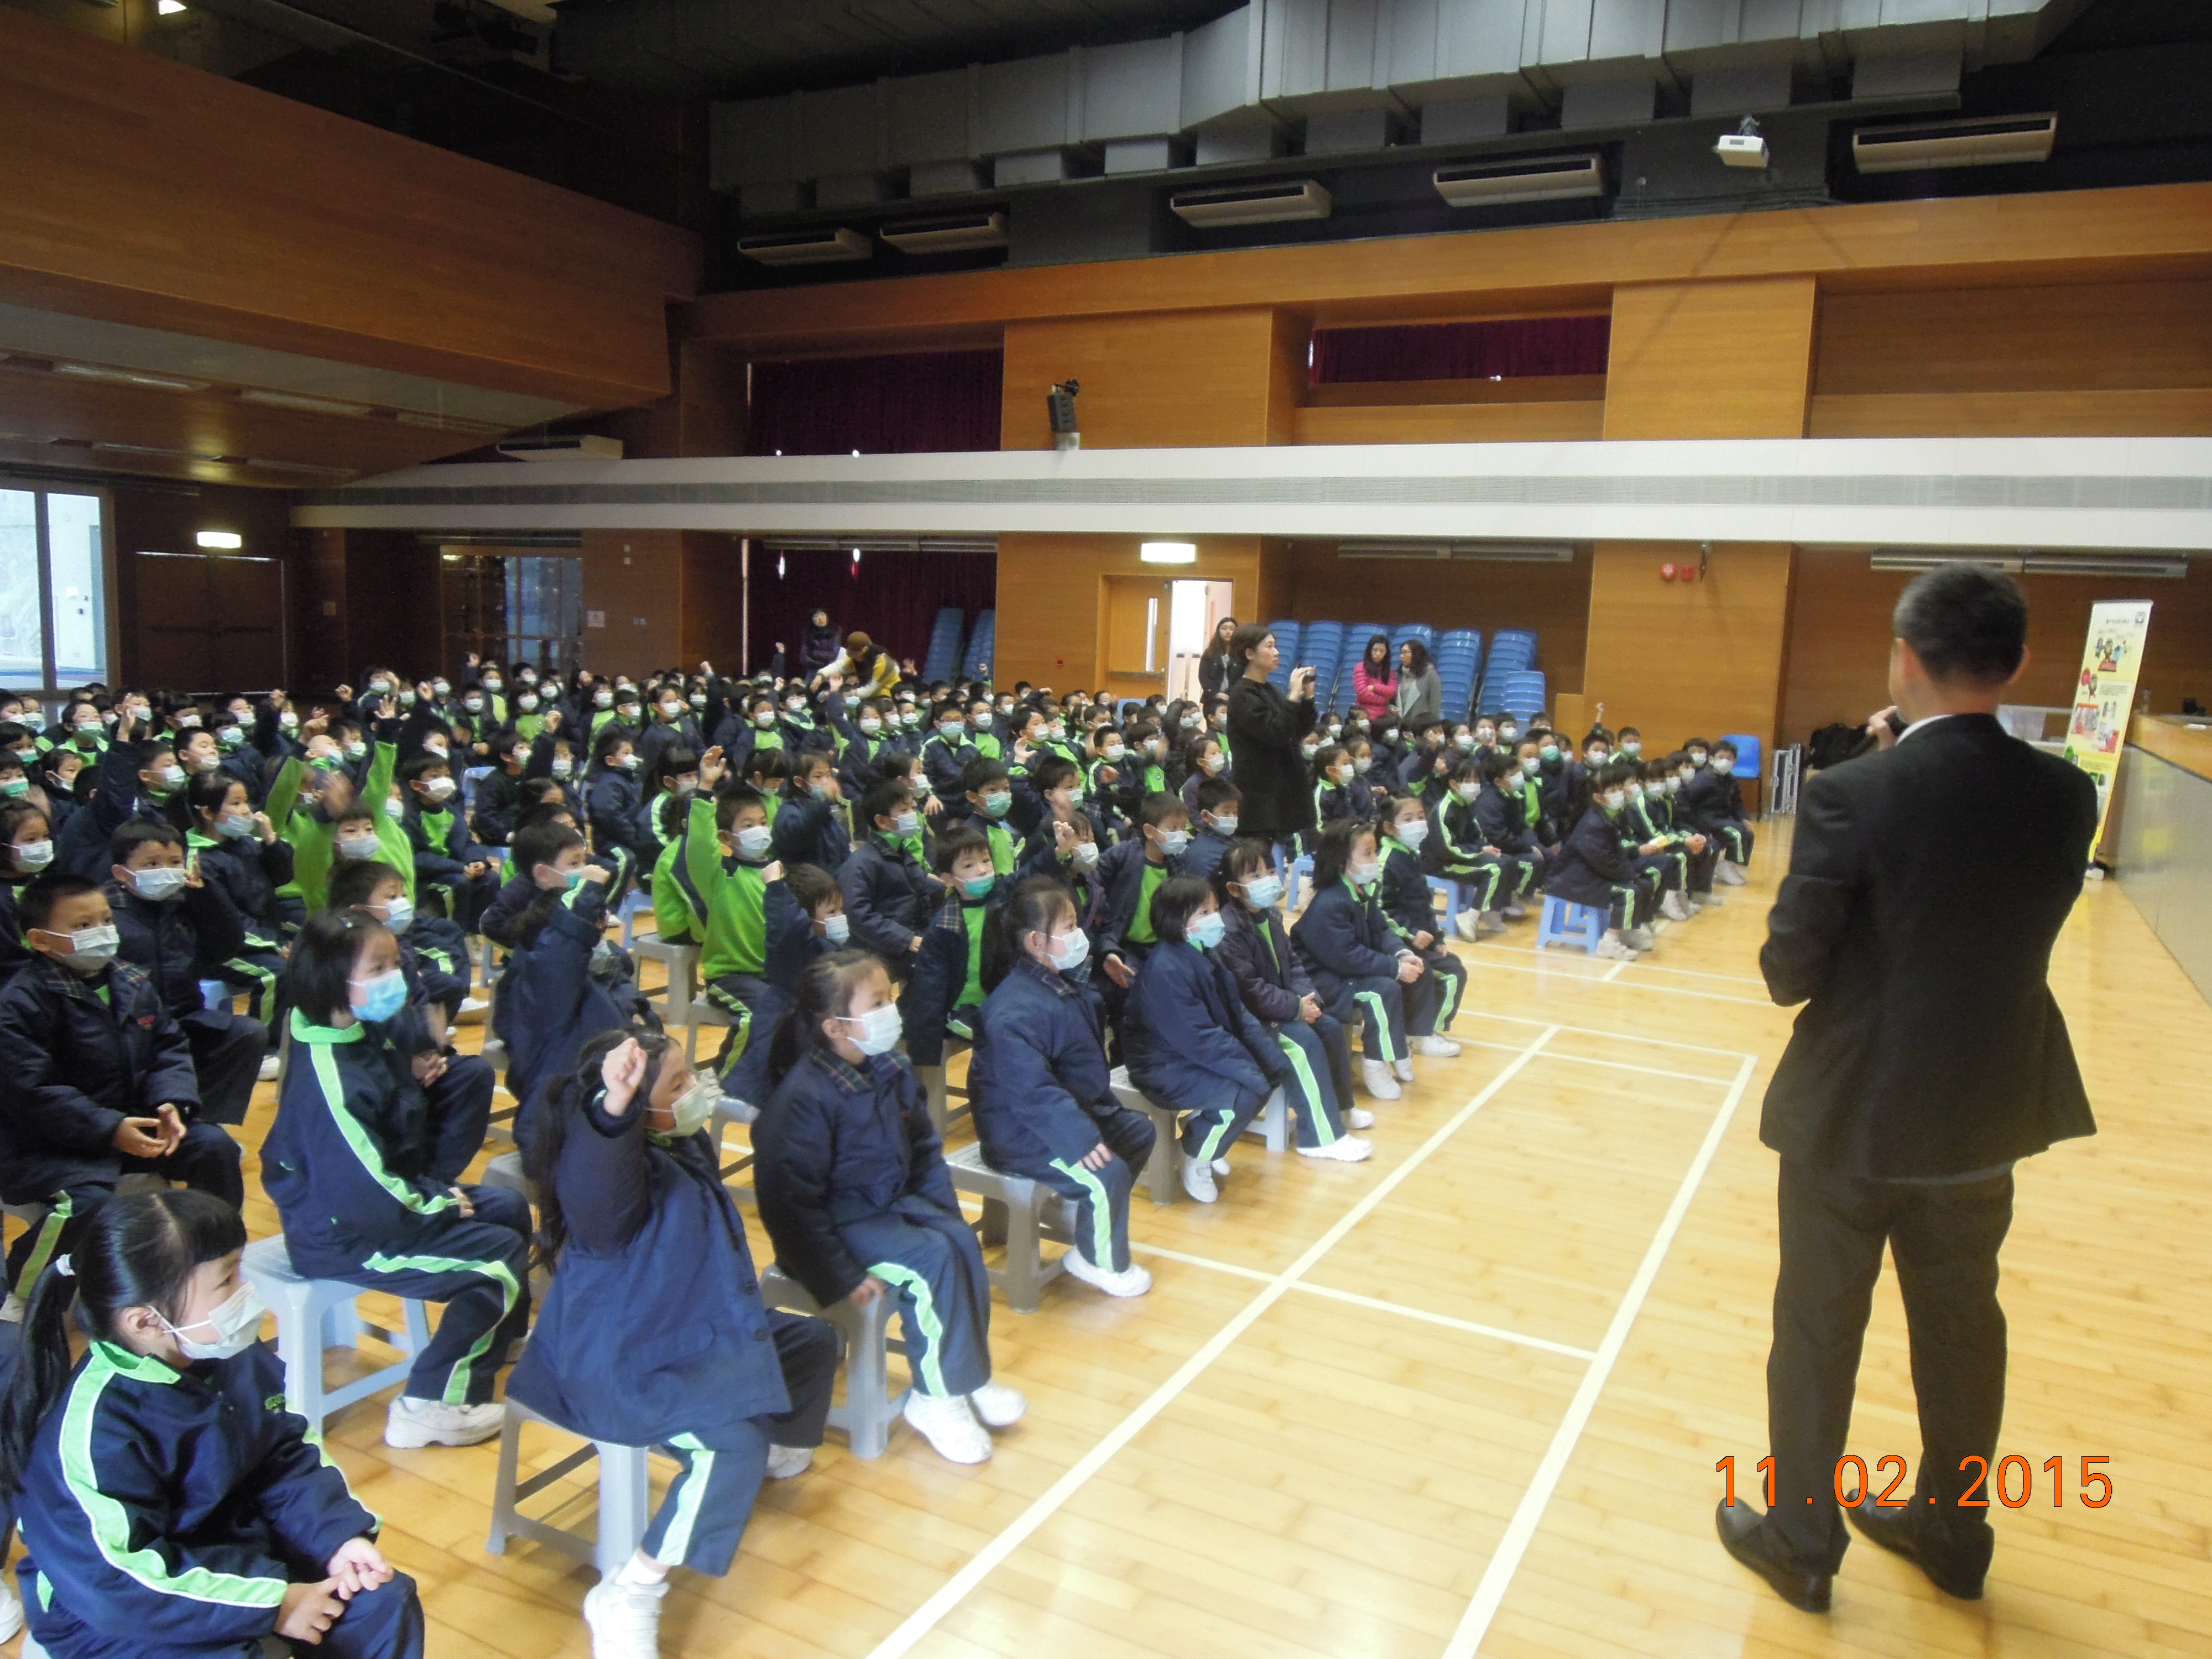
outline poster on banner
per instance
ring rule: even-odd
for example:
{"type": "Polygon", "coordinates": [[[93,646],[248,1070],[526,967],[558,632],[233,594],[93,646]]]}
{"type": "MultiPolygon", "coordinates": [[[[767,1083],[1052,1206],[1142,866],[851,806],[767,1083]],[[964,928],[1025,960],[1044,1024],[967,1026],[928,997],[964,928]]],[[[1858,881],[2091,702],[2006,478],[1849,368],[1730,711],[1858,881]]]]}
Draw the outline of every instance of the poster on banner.
{"type": "Polygon", "coordinates": [[[2094,605],[2063,750],[2064,758],[2089,775],[2096,785],[2099,805],[2097,838],[2100,841],[2133,702],[2152,609],[2149,601],[2120,601],[2094,605]]]}

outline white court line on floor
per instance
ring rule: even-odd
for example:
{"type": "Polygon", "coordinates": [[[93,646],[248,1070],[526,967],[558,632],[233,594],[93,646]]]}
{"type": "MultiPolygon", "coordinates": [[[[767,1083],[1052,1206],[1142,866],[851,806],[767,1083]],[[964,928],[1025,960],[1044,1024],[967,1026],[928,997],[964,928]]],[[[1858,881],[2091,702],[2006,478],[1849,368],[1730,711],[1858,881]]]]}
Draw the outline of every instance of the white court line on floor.
{"type": "Polygon", "coordinates": [[[1574,1397],[1485,1572],[1469,1607],[1444,1654],[1444,1659],[1474,1659],[1522,1559],[1652,1285],[1752,1079],[1756,1060],[1747,1055],[1674,1197],[1574,1397]]]}
{"type": "MultiPolygon", "coordinates": [[[[1291,1288],[1306,1293],[1509,1343],[1538,1348],[1587,1362],[1595,1358],[1594,1351],[1476,1322],[1460,1319],[1301,1279],[1291,1288]]],[[[1273,1276],[1259,1270],[1131,1240],[1131,1250],[1260,1282],[1271,1282],[1273,1276]]]]}
{"type": "MultiPolygon", "coordinates": [[[[1547,1050],[1542,1058],[1547,1060],[1598,1066],[1723,1087],[1729,1086],[1731,1079],[1698,1074],[1547,1050]]],[[[1516,1053],[1520,1052],[1516,1045],[1488,1042],[1461,1035],[1454,1039],[1463,1046],[1516,1053]]]]}
{"type": "MultiPolygon", "coordinates": [[[[1770,998],[1749,998],[1674,986],[1653,984],[1639,980],[1610,981],[1607,976],[1570,972],[1561,976],[1580,982],[1595,984],[1613,983],[1622,988],[1767,1008],[1775,1006],[1770,998]]],[[[1540,975],[1553,974],[1555,967],[1540,961],[1528,965],[1498,961],[1497,952],[1487,957],[1462,955],[1458,959],[1470,966],[1485,965],[1500,970],[1540,975]]]]}
{"type": "MultiPolygon", "coordinates": [[[[1676,967],[1645,960],[1616,963],[1613,971],[1632,967],[1643,971],[1680,975],[1764,988],[1765,981],[1759,977],[1676,967]]],[[[1511,954],[1549,961],[1563,968],[1583,959],[1553,949],[1540,952],[1532,946],[1515,946],[1492,944],[1480,948],[1480,956],[1511,954]]],[[[1462,957],[1462,960],[1474,960],[1477,957],[1462,957]]]]}
{"type": "Polygon", "coordinates": [[[1605,973],[1597,976],[1596,982],[1602,983],[1609,983],[1618,979],[1622,970],[1630,964],[1626,962],[1616,961],[1605,973]]]}
{"type": "Polygon", "coordinates": [[[1463,1005],[1455,1019],[1481,1019],[1547,1028],[1560,1032],[1577,1034],[1705,1054],[1720,1055],[1734,1060],[1755,1060],[1759,1057],[1747,1052],[1656,1038],[1616,1030],[1583,1027],[1557,1021],[1467,1007],[1463,1005]]]}
{"type": "Polygon", "coordinates": [[[1504,1069],[1403,1161],[1389,1171],[1281,1274],[1276,1276],[1181,1367],[967,1563],[871,1652],[870,1659],[894,1659],[907,1653],[1188,1387],[1293,1285],[1536,1057],[1557,1030],[1547,1027],[1504,1069]]]}

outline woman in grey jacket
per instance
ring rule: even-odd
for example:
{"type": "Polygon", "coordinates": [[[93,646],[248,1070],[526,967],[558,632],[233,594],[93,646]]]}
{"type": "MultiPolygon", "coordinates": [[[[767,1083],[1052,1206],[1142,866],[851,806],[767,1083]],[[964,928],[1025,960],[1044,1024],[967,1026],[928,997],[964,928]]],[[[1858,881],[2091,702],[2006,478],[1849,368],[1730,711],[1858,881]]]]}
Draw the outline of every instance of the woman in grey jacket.
{"type": "Polygon", "coordinates": [[[1418,640],[1407,640],[1401,646],[1399,684],[1394,704],[1401,717],[1401,730],[1416,733],[1425,726],[1443,717],[1441,682],[1425,646],[1418,640]]]}

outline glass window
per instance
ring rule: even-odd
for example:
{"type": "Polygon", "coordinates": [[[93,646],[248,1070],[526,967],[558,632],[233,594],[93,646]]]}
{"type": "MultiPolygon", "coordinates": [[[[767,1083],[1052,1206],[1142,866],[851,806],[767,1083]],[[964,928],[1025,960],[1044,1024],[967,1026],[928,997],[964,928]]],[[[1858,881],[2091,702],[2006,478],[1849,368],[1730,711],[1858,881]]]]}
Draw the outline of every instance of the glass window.
{"type": "Polygon", "coordinates": [[[44,684],[45,665],[44,634],[40,594],[35,492],[0,489],[0,677],[11,687],[44,684]]]}
{"type": "Polygon", "coordinates": [[[106,623],[100,499],[96,495],[48,494],[47,527],[52,612],[54,684],[63,686],[106,679],[106,623]]]}
{"type": "Polygon", "coordinates": [[[10,689],[65,686],[107,678],[109,655],[102,496],[95,495],[0,487],[0,684],[10,689]]]}

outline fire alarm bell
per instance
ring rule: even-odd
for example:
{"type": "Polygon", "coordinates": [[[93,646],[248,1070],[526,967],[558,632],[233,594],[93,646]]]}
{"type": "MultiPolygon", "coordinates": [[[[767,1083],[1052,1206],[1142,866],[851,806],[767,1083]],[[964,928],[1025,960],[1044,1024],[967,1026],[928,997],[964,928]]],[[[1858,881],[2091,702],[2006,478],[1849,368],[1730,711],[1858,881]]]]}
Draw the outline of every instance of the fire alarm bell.
{"type": "Polygon", "coordinates": [[[1660,573],[1663,580],[1671,581],[1674,580],[1677,573],[1675,565],[1670,562],[1662,563],[1660,573]]]}

